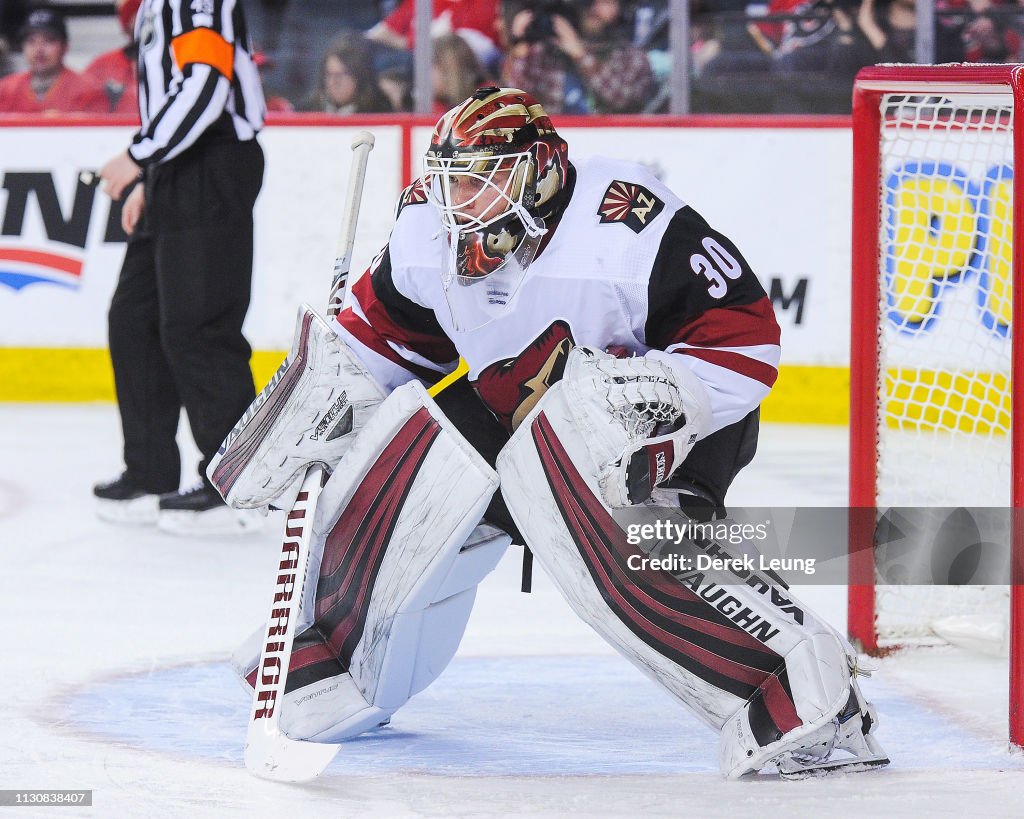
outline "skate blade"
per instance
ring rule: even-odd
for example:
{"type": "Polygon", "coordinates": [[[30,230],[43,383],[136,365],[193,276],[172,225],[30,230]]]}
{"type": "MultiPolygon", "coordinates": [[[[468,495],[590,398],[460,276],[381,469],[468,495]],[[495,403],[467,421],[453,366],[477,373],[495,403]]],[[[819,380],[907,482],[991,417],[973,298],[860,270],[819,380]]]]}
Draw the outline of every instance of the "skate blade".
{"type": "Polygon", "coordinates": [[[101,520],[114,523],[134,525],[151,525],[157,523],[159,511],[159,495],[153,494],[125,501],[119,501],[96,498],[96,513],[101,520]]]}
{"type": "Polygon", "coordinates": [[[257,512],[249,510],[236,510],[226,507],[199,512],[176,510],[160,510],[157,521],[157,528],[170,534],[190,536],[210,536],[243,535],[262,529],[264,518],[257,512]]]}
{"type": "Polygon", "coordinates": [[[780,778],[787,780],[796,780],[828,776],[837,774],[861,772],[883,767],[891,763],[889,758],[883,756],[867,759],[849,759],[833,761],[811,766],[798,768],[786,771],[779,767],[780,778]]]}

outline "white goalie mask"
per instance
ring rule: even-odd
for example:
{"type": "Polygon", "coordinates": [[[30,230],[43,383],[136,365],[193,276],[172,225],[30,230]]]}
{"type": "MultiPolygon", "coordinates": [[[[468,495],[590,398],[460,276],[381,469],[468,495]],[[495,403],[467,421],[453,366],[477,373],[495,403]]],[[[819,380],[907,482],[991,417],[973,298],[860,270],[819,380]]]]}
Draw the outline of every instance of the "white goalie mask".
{"type": "Polygon", "coordinates": [[[564,187],[567,165],[566,143],[556,136],[541,106],[526,93],[513,89],[484,88],[440,119],[423,162],[425,193],[439,213],[449,246],[441,276],[456,330],[472,330],[500,316],[516,293],[547,231],[539,207],[548,202],[564,187]]]}
{"type": "MultiPolygon", "coordinates": [[[[466,235],[496,227],[514,217],[518,218],[528,233],[542,234],[543,228],[537,228],[524,200],[531,205],[534,171],[532,153],[497,154],[455,151],[452,158],[427,154],[424,158],[424,174],[429,183],[426,194],[438,210],[445,229],[452,235],[466,235]]],[[[475,277],[490,272],[482,270],[468,270],[464,275],[475,277]]]]}

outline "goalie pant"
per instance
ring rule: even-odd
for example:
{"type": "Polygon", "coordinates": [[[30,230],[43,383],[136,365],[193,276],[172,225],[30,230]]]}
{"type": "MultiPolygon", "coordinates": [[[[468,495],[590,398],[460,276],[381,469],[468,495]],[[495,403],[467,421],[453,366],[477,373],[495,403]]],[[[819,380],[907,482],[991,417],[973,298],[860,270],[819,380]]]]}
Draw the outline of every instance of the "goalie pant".
{"type": "MultiPolygon", "coordinates": [[[[378,725],[440,675],[457,649],[480,581],[495,565],[511,540],[500,529],[480,521],[498,484],[497,476],[416,382],[399,388],[381,404],[324,489],[315,520],[310,575],[317,578],[304,591],[284,702],[279,703],[282,730],[291,738],[335,743],[378,725]]],[[[722,768],[730,777],[756,770],[786,746],[812,734],[847,704],[852,682],[842,639],[790,596],[776,612],[749,586],[735,586],[727,592],[767,624],[754,635],[724,615],[702,595],[663,573],[635,573],[624,568],[634,552],[595,489],[593,476],[585,477],[575,465],[587,463],[586,445],[556,416],[563,389],[552,389],[498,458],[504,494],[525,536],[574,610],[611,644],[723,734],[722,768]]],[[[238,671],[254,683],[264,628],[235,655],[238,671]]]]}

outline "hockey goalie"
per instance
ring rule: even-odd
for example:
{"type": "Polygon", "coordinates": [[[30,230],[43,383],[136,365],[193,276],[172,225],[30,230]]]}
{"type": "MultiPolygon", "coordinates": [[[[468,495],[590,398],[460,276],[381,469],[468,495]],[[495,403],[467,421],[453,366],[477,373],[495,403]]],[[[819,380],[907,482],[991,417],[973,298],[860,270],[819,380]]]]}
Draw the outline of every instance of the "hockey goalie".
{"type": "MultiPolygon", "coordinates": [[[[280,372],[235,428],[209,469],[211,479],[231,506],[292,508],[301,475],[314,462],[331,472],[316,507],[296,635],[287,662],[286,697],[275,704],[284,735],[307,743],[337,743],[379,725],[440,675],[459,646],[478,585],[512,542],[529,547],[576,614],[642,671],[720,733],[719,767],[730,779],[772,768],[789,777],[887,764],[874,734],[878,718],[858,687],[856,655],[844,639],[772,577],[730,583],[723,598],[665,571],[633,571],[629,559],[643,547],[629,545],[619,512],[644,507],[683,521],[723,516],[727,488],[756,451],[759,404],[776,380],[780,335],[770,301],[736,245],[641,165],[601,157],[575,163],[542,107],[523,90],[487,87],[440,118],[419,179],[402,193],[389,242],[352,286],[340,313],[328,321],[304,307],[291,354],[280,372]],[[454,371],[461,357],[469,373],[431,397],[426,389],[454,371]]],[[[265,627],[235,656],[240,673],[255,685],[265,627]]]]}

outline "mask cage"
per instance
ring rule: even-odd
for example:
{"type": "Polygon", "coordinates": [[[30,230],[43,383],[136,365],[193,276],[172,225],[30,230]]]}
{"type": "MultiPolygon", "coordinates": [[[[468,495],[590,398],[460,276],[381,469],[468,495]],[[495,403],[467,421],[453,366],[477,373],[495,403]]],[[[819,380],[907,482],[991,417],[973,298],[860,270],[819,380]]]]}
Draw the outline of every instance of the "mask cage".
{"type": "Polygon", "coordinates": [[[448,158],[427,155],[423,161],[427,198],[439,212],[442,223],[453,239],[466,234],[483,230],[514,215],[518,216],[530,236],[540,235],[543,229],[528,212],[526,198],[531,193],[533,157],[530,151],[517,153],[488,156],[474,155],[448,158]]]}

